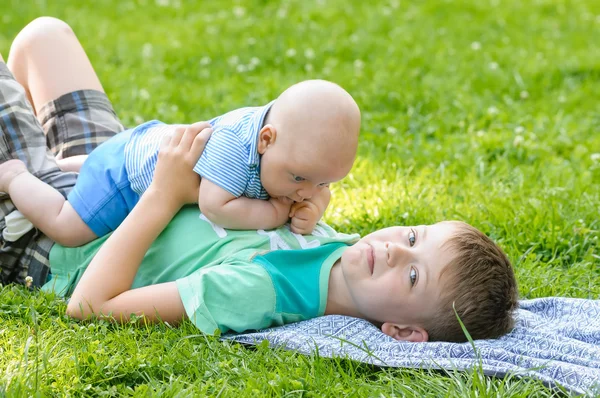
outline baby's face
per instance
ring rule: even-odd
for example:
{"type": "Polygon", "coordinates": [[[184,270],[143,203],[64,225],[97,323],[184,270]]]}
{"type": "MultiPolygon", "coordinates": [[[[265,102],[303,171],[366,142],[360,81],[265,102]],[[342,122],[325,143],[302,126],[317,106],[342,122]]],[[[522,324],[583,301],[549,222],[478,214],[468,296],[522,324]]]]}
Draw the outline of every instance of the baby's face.
{"type": "Polygon", "coordinates": [[[285,197],[297,202],[301,202],[314,196],[325,187],[344,178],[352,166],[352,162],[339,162],[333,155],[330,159],[314,154],[318,151],[303,150],[298,146],[289,148],[285,145],[279,145],[275,144],[267,149],[262,156],[260,176],[262,185],[271,197],[285,197]]]}
{"type": "Polygon", "coordinates": [[[458,230],[455,223],[443,222],[434,225],[409,227],[393,227],[380,230],[366,236],[345,251],[341,259],[341,267],[344,279],[355,306],[364,317],[373,321],[412,324],[419,324],[433,316],[436,312],[440,293],[444,287],[441,278],[442,271],[454,256],[441,246],[458,230]]]}

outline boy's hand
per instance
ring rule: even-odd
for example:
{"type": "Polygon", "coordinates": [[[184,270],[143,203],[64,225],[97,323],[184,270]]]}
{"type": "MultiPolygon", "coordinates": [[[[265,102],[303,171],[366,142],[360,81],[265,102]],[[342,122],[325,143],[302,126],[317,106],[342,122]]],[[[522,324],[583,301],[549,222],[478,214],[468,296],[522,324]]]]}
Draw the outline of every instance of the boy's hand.
{"type": "Polygon", "coordinates": [[[302,202],[295,203],[291,206],[291,210],[289,215],[291,218],[291,231],[295,233],[304,235],[312,233],[313,230],[321,217],[321,211],[315,203],[306,200],[302,202]]]}
{"type": "Polygon", "coordinates": [[[200,157],[212,131],[209,122],[199,122],[186,126],[178,127],[170,137],[166,137],[161,146],[153,179],[150,188],[161,193],[176,206],[181,206],[188,203],[193,203],[197,200],[200,180],[199,175],[192,170],[194,166],[200,157]]]}

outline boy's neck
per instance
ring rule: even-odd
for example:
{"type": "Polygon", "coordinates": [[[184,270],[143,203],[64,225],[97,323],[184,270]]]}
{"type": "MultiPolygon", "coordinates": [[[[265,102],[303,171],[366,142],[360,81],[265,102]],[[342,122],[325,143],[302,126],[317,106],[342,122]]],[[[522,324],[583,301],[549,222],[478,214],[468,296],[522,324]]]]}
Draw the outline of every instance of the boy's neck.
{"type": "Polygon", "coordinates": [[[341,259],[338,259],[331,269],[328,287],[327,302],[324,316],[325,315],[344,315],[364,318],[355,308],[351,297],[345,282],[341,267],[341,259]]]}

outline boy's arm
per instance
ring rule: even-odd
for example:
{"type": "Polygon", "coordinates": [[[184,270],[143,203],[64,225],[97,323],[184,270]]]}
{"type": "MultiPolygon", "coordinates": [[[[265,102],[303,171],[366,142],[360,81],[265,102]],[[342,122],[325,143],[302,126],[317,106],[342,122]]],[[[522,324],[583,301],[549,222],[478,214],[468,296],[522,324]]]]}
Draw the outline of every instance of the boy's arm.
{"type": "Polygon", "coordinates": [[[322,217],[330,201],[331,194],[329,188],[330,187],[324,187],[313,197],[302,202],[296,203],[293,204],[290,212],[291,222],[291,231],[298,234],[310,234],[313,230],[318,222],[322,217]]]}
{"type": "Polygon", "coordinates": [[[209,180],[203,178],[200,184],[198,202],[201,212],[211,221],[225,228],[234,229],[270,229],[278,227],[284,224],[288,221],[290,211],[291,201],[283,199],[271,198],[269,200],[253,199],[241,196],[237,197],[233,195],[209,180]]]}
{"type": "Polygon", "coordinates": [[[91,316],[112,318],[120,322],[126,322],[132,314],[143,315],[150,322],[162,321],[173,323],[181,321],[185,316],[185,310],[175,282],[171,282],[153,285],[131,290],[136,273],[148,249],[172,218],[184,204],[193,202],[197,192],[199,179],[192,169],[203,150],[211,131],[209,123],[198,123],[177,131],[163,144],[159,154],[153,181],[132,211],[106,241],[92,260],[75,288],[67,307],[67,315],[80,319],[86,319],[91,316]],[[197,185],[189,183],[195,180],[197,185]]]}

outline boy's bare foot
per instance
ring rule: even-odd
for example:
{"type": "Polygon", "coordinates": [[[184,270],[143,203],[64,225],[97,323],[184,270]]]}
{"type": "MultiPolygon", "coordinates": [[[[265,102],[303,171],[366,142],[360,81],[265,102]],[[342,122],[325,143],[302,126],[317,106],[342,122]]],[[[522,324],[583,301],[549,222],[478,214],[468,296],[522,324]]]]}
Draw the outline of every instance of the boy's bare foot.
{"type": "Polygon", "coordinates": [[[0,192],[4,192],[8,193],[8,189],[11,182],[20,174],[28,172],[27,168],[24,162],[20,160],[16,159],[12,159],[0,164],[0,192]]]}

